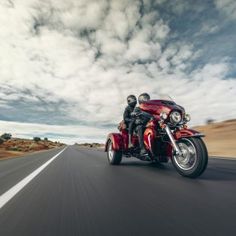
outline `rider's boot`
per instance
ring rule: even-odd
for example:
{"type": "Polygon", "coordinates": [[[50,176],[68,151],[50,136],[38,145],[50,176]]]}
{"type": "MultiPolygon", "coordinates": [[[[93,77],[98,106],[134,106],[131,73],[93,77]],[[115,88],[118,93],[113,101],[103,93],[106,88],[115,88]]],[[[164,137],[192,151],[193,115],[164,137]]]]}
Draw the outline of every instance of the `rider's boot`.
{"type": "Polygon", "coordinates": [[[146,148],[142,148],[140,151],[140,155],[143,156],[148,156],[148,154],[146,150],[144,149],[146,148]]]}
{"type": "Polygon", "coordinates": [[[148,153],[145,148],[141,148],[140,152],[140,156],[142,160],[149,161],[151,160],[148,154],[148,153]]]}
{"type": "Polygon", "coordinates": [[[129,134],[128,145],[129,150],[130,149],[133,148],[132,140],[132,136],[133,135],[129,134]]]}

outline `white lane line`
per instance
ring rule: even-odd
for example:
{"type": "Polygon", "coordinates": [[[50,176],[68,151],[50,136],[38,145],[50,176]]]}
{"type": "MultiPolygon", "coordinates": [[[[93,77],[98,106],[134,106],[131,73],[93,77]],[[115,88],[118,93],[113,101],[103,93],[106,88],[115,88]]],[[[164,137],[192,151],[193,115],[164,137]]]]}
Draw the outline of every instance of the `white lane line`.
{"type": "Polygon", "coordinates": [[[23,188],[33,179],[45,168],[54,160],[63,152],[64,152],[67,147],[64,148],[64,149],[54,156],[49,160],[45,163],[30,174],[22,180],[0,196],[0,209],[11,199],[23,188]]]}

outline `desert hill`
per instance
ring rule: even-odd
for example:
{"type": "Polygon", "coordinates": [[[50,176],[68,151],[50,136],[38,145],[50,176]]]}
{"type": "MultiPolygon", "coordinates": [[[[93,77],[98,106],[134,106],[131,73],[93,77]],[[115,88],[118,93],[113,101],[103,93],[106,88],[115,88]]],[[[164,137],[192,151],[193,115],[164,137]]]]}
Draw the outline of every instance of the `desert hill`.
{"type": "Polygon", "coordinates": [[[23,155],[27,153],[31,153],[37,151],[47,150],[65,145],[63,144],[58,142],[54,142],[49,140],[40,140],[36,141],[28,139],[12,138],[8,140],[6,140],[0,144],[0,158],[11,157],[13,157],[23,155]]]}
{"type": "Polygon", "coordinates": [[[202,126],[198,126],[193,128],[203,133],[207,136],[203,139],[206,143],[208,149],[209,155],[215,156],[232,157],[236,157],[236,119],[232,119],[234,120],[229,120],[221,122],[213,123],[202,126]]]}

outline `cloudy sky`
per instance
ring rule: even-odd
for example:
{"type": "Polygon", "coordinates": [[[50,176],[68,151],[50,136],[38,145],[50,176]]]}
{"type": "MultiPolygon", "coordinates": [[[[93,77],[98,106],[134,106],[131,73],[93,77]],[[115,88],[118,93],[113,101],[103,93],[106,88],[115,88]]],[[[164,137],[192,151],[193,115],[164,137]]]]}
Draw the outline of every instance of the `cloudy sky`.
{"type": "Polygon", "coordinates": [[[91,141],[103,142],[108,132],[116,130],[117,123],[121,120],[127,95],[148,92],[154,99],[161,94],[169,94],[192,115],[192,125],[204,123],[206,119],[213,118],[219,121],[236,117],[236,0],[98,0],[0,0],[0,132],[10,132],[15,136],[21,137],[44,136],[69,143],[91,141]]]}

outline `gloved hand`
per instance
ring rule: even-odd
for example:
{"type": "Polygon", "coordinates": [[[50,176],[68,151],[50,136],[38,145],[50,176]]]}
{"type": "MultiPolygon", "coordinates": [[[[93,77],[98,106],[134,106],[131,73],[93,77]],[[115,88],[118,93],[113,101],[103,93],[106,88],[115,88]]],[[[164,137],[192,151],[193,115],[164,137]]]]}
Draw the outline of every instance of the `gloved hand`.
{"type": "Polygon", "coordinates": [[[138,118],[135,120],[135,124],[138,125],[142,125],[144,123],[142,119],[138,118]]]}

